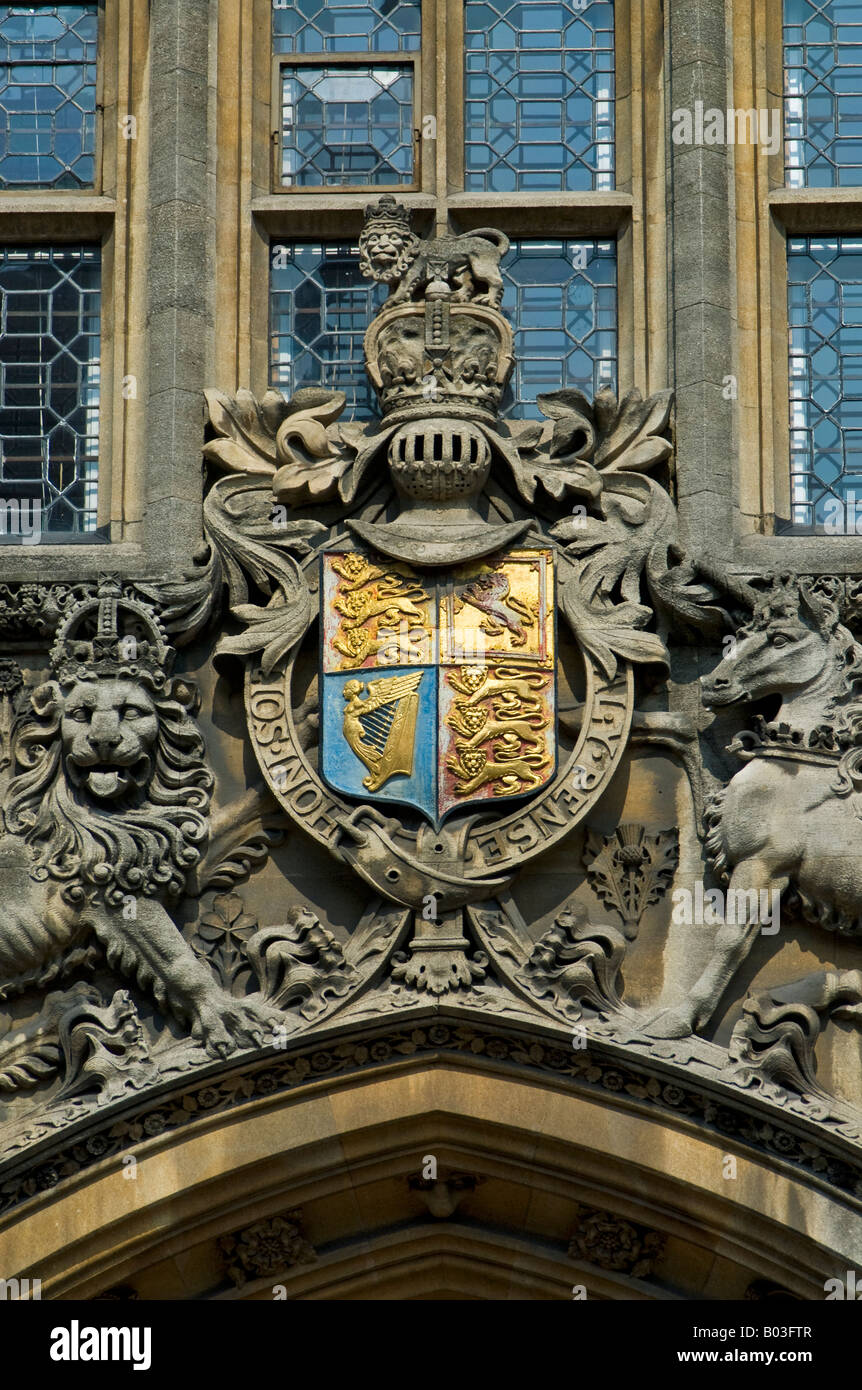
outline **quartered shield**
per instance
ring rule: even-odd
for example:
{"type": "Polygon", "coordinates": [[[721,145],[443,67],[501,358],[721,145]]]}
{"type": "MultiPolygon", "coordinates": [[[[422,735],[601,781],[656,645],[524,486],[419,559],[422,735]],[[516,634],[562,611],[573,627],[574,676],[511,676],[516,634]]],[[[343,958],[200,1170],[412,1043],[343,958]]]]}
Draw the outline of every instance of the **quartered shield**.
{"type": "Polygon", "coordinates": [[[407,565],[361,551],[328,552],[322,558],[322,775],[333,789],[362,801],[413,805],[438,826],[451,811],[482,801],[499,802],[536,792],[555,774],[556,714],[552,551],[526,548],[473,561],[440,577],[414,571],[407,565]]]}

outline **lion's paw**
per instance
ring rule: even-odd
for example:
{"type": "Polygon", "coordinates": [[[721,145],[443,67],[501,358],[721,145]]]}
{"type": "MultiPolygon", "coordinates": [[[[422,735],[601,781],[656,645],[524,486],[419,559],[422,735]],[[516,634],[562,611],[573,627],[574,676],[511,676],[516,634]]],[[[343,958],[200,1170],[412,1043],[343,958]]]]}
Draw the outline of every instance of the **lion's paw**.
{"type": "Polygon", "coordinates": [[[236,1000],[222,993],[212,993],[196,1007],[192,1030],[193,1036],[205,1046],[206,1050],[213,1058],[224,1058],[237,1048],[262,1047],[272,1040],[272,1034],[284,1021],[284,1016],[265,1004],[252,1000],[236,1000]]]}

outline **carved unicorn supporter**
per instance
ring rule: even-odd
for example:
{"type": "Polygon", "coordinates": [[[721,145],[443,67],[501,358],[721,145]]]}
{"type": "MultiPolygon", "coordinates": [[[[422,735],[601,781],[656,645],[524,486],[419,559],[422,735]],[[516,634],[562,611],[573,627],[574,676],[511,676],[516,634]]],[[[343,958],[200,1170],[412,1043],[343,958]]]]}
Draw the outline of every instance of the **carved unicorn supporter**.
{"type": "Polygon", "coordinates": [[[661,1011],[646,1027],[651,1036],[682,1037],[709,1022],[726,988],[746,958],[763,924],[754,904],[780,891],[786,912],[801,912],[805,919],[847,936],[862,936],[862,697],[862,649],[842,624],[836,603],[804,582],[787,575],[773,579],[764,594],[751,593],[755,609],[723,661],[702,683],[703,703],[714,708],[779,696],[781,704],[775,720],[743,734],[730,746],[746,763],[707,807],[707,847],[715,873],[738,903],[748,901],[750,910],[726,919],[717,932],[713,955],[683,1004],[661,1011]]]}

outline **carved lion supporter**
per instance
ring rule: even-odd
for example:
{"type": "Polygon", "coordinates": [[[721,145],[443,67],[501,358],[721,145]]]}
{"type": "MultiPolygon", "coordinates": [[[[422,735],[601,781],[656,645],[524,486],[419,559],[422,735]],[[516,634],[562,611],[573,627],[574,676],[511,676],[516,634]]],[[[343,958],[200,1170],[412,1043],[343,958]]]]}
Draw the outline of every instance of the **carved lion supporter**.
{"type": "Polygon", "coordinates": [[[9,786],[4,807],[5,833],[0,841],[0,886],[6,906],[0,929],[0,999],[44,986],[71,973],[98,941],[111,966],[143,986],[217,1056],[237,1042],[259,1041],[270,1016],[256,1004],[231,1000],[179,932],[164,904],[179,901],[207,845],[212,778],[205,764],[203,740],[193,717],[197,695],[188,684],[169,675],[173,653],[154,614],[145,605],[122,596],[119,585],[103,580],[98,595],[77,607],[59,632],[51,654],[52,678],[31,693],[31,714],[16,732],[15,757],[20,771],[9,786]]]}

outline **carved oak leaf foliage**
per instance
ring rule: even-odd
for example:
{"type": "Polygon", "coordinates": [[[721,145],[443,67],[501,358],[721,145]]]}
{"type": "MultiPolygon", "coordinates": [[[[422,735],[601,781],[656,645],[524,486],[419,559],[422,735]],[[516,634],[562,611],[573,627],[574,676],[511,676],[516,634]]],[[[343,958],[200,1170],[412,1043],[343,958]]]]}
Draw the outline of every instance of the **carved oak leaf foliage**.
{"type": "MultiPolygon", "coordinates": [[[[374,432],[375,427],[355,422],[333,423],[344,407],[346,396],[337,391],[338,403],[292,413],[280,427],[277,439],[277,453],[281,465],[273,478],[273,495],[278,502],[294,507],[321,503],[336,498],[346,504],[354,501],[383,437],[374,432]],[[323,421],[331,425],[325,430],[323,421]]],[[[290,404],[306,393],[300,390],[290,404]]]]}
{"type": "Polygon", "coordinates": [[[598,472],[589,460],[595,446],[595,436],[590,417],[591,409],[587,398],[577,390],[569,389],[537,398],[539,407],[553,422],[550,438],[546,439],[546,428],[534,422],[521,424],[512,422],[516,440],[512,444],[496,435],[494,441],[506,460],[521,499],[530,504],[534,503],[539,486],[557,503],[573,495],[595,500],[601,492],[602,482],[598,472]]]}
{"type": "Polygon", "coordinates": [[[696,561],[681,555],[677,547],[660,541],[650,549],[645,569],[648,590],[657,608],[670,615],[678,632],[681,624],[694,631],[722,634],[736,625],[722,599],[722,591],[727,586],[706,580],[696,561]]]}
{"type": "Polygon", "coordinates": [[[259,402],[250,390],[239,390],[234,398],[211,388],[204,392],[210,426],[217,437],[204,446],[204,456],[210,462],[234,472],[273,475],[277,467],[276,444],[277,433],[290,407],[281,392],[269,390],[259,402]]]}
{"type": "Polygon", "coordinates": [[[223,573],[218,551],[207,543],[200,553],[196,569],[181,580],[155,584],[137,583],[135,591],[156,607],[172,643],[176,648],[187,646],[204,632],[220,607],[223,573]]]}
{"type": "Polygon", "coordinates": [[[601,499],[602,517],[568,517],[552,528],[552,534],[568,541],[567,552],[570,556],[588,557],[581,571],[581,584],[588,601],[610,597],[619,583],[622,597],[630,602],[639,603],[641,578],[649,557],[662,534],[673,534],[675,516],[672,502],[667,493],[650,479],[637,474],[617,475],[609,480],[601,499]]]}
{"type": "Polygon", "coordinates": [[[637,389],[630,390],[618,405],[614,393],[607,389],[598,392],[592,405],[598,440],[593,462],[604,474],[622,469],[629,471],[648,470],[669,457],[672,451],[672,442],[662,437],[668,423],[673,397],[671,390],[659,392],[644,400],[637,389]]]}
{"type": "Polygon", "coordinates": [[[539,485],[557,503],[575,494],[595,502],[607,487],[607,476],[623,470],[636,472],[649,469],[669,457],[673,446],[663,435],[668,423],[673,393],[662,391],[644,400],[638,390],[631,390],[619,404],[614,393],[606,388],[599,391],[593,401],[573,387],[537,397],[540,411],[553,423],[549,437],[547,428],[533,424],[513,425],[515,445],[501,448],[523,501],[533,504],[539,485]]]}

